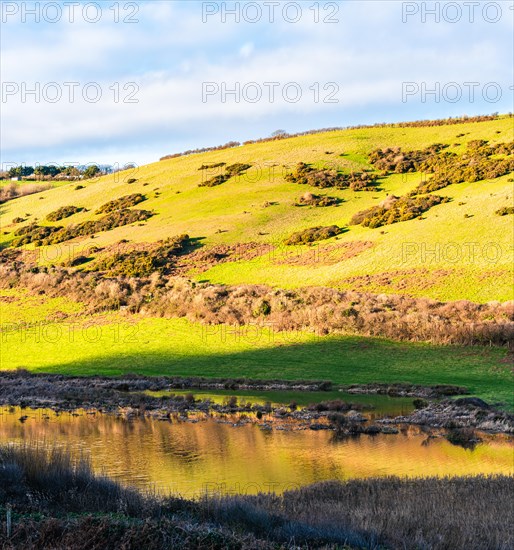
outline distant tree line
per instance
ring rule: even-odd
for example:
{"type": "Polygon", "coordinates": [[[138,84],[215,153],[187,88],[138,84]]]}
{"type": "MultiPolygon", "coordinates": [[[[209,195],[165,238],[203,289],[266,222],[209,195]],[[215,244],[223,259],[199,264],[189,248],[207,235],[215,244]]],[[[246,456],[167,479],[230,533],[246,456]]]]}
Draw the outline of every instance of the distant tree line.
{"type": "Polygon", "coordinates": [[[16,166],[3,173],[3,177],[12,178],[35,179],[88,179],[99,175],[106,172],[96,164],[85,167],[49,165],[39,165],[35,167],[31,166],[16,166]]]}

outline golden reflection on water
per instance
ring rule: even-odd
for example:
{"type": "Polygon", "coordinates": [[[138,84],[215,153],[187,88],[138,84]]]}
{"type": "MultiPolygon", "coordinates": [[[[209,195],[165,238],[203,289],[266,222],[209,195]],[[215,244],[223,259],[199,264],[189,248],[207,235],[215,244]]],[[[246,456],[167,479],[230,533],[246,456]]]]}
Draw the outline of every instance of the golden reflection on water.
{"type": "Polygon", "coordinates": [[[410,427],[400,435],[363,436],[334,443],[332,432],[323,431],[265,431],[253,424],[236,427],[209,419],[197,422],[165,422],[149,419],[128,420],[100,414],[92,415],[81,412],[76,416],[66,413],[58,415],[50,411],[0,408],[0,443],[17,443],[26,442],[65,447],[78,456],[81,452],[90,457],[94,469],[133,486],[192,497],[206,491],[249,493],[272,490],[278,492],[323,480],[395,475],[410,477],[479,474],[514,474],[514,445],[512,439],[501,436],[492,437],[471,451],[453,445],[441,438],[430,439],[416,427],[410,427]],[[24,423],[18,419],[26,415],[24,423]]]}

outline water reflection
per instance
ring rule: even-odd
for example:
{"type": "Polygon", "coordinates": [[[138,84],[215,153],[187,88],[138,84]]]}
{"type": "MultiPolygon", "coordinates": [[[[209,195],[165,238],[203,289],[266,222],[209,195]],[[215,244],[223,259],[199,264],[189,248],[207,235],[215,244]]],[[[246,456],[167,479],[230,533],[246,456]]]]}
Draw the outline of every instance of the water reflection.
{"type": "Polygon", "coordinates": [[[488,439],[472,451],[455,446],[442,439],[427,439],[427,435],[417,428],[409,427],[400,435],[363,436],[336,442],[330,432],[263,430],[254,424],[235,427],[208,418],[197,422],[164,422],[148,419],[128,420],[100,414],[93,415],[82,412],[77,416],[66,413],[56,415],[50,411],[13,408],[0,409],[0,443],[29,441],[45,445],[57,445],[67,448],[74,454],[86,453],[90,456],[95,470],[140,488],[153,488],[164,493],[176,493],[190,497],[206,490],[252,493],[273,490],[277,492],[322,480],[391,475],[411,476],[483,474],[499,473],[514,474],[514,446],[511,440],[501,436],[488,439]],[[23,423],[19,419],[23,416],[28,416],[23,423]]]}

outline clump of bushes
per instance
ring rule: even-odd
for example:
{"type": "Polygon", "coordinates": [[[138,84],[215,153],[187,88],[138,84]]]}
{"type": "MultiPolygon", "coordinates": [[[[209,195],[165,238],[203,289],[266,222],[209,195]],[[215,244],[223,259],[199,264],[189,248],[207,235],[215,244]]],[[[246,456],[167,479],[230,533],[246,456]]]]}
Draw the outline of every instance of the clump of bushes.
{"type": "Polygon", "coordinates": [[[300,198],[296,206],[303,206],[324,207],[333,206],[337,205],[341,200],[335,197],[317,195],[307,192],[300,198]]]}
{"type": "Polygon", "coordinates": [[[72,225],[65,228],[61,226],[55,227],[47,227],[34,224],[19,229],[14,235],[21,237],[13,241],[12,246],[17,247],[34,242],[38,246],[55,244],[63,242],[79,237],[95,235],[95,233],[105,231],[136,222],[144,221],[150,218],[154,214],[146,210],[139,210],[123,209],[116,212],[112,212],[98,220],[92,221],[86,221],[76,225],[72,225]]]}
{"type": "Polygon", "coordinates": [[[225,172],[217,175],[199,184],[199,187],[212,187],[220,185],[224,183],[233,177],[240,175],[250,168],[251,168],[251,164],[246,164],[238,163],[226,166],[227,163],[216,163],[218,164],[206,165],[201,165],[200,170],[206,169],[225,166],[225,172]]]}
{"type": "Polygon", "coordinates": [[[178,236],[170,238],[161,243],[158,247],[150,251],[146,250],[135,250],[125,253],[119,253],[103,258],[96,262],[93,268],[96,271],[105,271],[107,276],[145,277],[155,272],[168,272],[173,267],[176,257],[186,251],[190,245],[190,237],[186,233],[178,236]]]}
{"type": "Polygon", "coordinates": [[[24,218],[19,217],[15,217],[12,221],[13,224],[16,224],[21,223],[25,221],[24,218]]]}
{"type": "Polygon", "coordinates": [[[293,233],[289,238],[285,240],[285,245],[295,245],[306,244],[322,240],[325,240],[340,234],[344,231],[344,230],[336,225],[322,227],[320,226],[307,229],[293,233]]]}
{"type": "Polygon", "coordinates": [[[373,164],[376,169],[388,172],[401,173],[414,172],[418,171],[421,163],[437,154],[448,146],[441,144],[434,144],[422,150],[418,150],[403,152],[400,147],[386,148],[376,149],[370,153],[369,158],[370,163],[373,164]]]}
{"type": "Polygon", "coordinates": [[[136,205],[146,200],[146,196],[140,193],[135,194],[127,195],[114,200],[109,201],[100,207],[96,212],[96,214],[109,213],[114,211],[128,208],[136,205]]]}
{"type": "Polygon", "coordinates": [[[250,168],[252,168],[250,164],[239,163],[235,163],[226,167],[226,173],[230,176],[228,177],[233,177],[241,174],[250,168]]]}
{"type": "Polygon", "coordinates": [[[421,183],[410,193],[413,195],[433,192],[452,184],[467,182],[473,182],[497,178],[510,173],[514,171],[514,142],[502,143],[491,145],[485,140],[473,140],[468,143],[466,152],[461,155],[444,150],[449,146],[441,144],[434,144],[424,149],[404,152],[398,147],[392,148],[376,149],[369,155],[369,159],[375,168],[387,172],[401,173],[422,171],[434,175],[430,180],[421,183]]]}
{"type": "Polygon", "coordinates": [[[47,221],[53,222],[58,221],[71,216],[83,210],[83,207],[69,206],[64,206],[50,213],[46,216],[47,221]]]}
{"type": "Polygon", "coordinates": [[[348,174],[335,170],[325,169],[317,169],[301,161],[296,167],[295,171],[286,175],[285,178],[288,182],[306,185],[321,188],[332,188],[345,189],[349,188],[355,191],[370,190],[376,190],[378,176],[369,172],[353,172],[348,174]]]}
{"type": "Polygon", "coordinates": [[[207,164],[203,164],[197,169],[200,170],[213,169],[225,166],[227,164],[224,162],[219,162],[217,163],[207,164]]]}
{"type": "Polygon", "coordinates": [[[398,197],[391,195],[379,205],[370,208],[359,212],[354,215],[349,223],[352,225],[360,225],[372,228],[375,228],[416,218],[436,205],[449,202],[450,198],[433,195],[429,195],[417,197],[412,197],[408,196],[398,197]]]}
{"type": "Polygon", "coordinates": [[[230,177],[226,174],[219,174],[199,184],[199,187],[212,187],[220,185],[226,182],[229,178],[230,177]]]}
{"type": "Polygon", "coordinates": [[[445,187],[452,184],[467,182],[473,182],[497,178],[510,173],[514,171],[514,142],[490,145],[484,140],[475,140],[468,143],[466,152],[459,156],[453,153],[447,152],[428,158],[418,166],[420,170],[434,175],[429,181],[420,183],[413,193],[422,193],[431,192],[445,187]]]}
{"type": "Polygon", "coordinates": [[[61,226],[54,227],[42,226],[32,223],[15,231],[14,235],[19,238],[13,240],[12,247],[19,247],[34,242],[41,243],[55,233],[61,230],[61,226]]]}
{"type": "Polygon", "coordinates": [[[130,178],[127,180],[127,184],[131,184],[136,182],[139,181],[135,178],[130,178]]]}
{"type": "Polygon", "coordinates": [[[504,207],[499,209],[495,211],[495,214],[501,216],[510,215],[514,214],[514,207],[510,206],[511,207],[504,207]]]}

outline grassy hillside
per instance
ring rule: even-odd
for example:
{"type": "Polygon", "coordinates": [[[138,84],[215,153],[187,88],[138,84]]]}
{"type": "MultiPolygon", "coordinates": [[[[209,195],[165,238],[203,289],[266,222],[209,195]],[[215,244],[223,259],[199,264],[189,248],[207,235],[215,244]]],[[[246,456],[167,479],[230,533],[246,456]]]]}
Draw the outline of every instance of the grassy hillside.
{"type": "MultiPolygon", "coordinates": [[[[379,204],[390,195],[405,196],[421,182],[421,173],[390,173],[378,180],[378,188],[368,192],[333,188],[319,189],[285,180],[299,162],[338,169],[342,174],[372,169],[368,156],[375,148],[400,147],[405,151],[422,149],[437,143],[449,144],[448,150],[462,154],[471,140],[488,140],[490,144],[510,142],[513,138],[513,119],[505,117],[492,121],[441,126],[368,128],[322,133],[163,160],[150,165],[93,180],[63,184],[0,204],[2,223],[0,246],[9,251],[22,229],[31,225],[72,228],[85,221],[96,222],[112,212],[119,216],[119,205],[106,205],[110,201],[141,193],[125,212],[148,212],[135,222],[111,229],[95,225],[94,234],[46,246],[23,245],[24,255],[44,266],[67,264],[83,254],[89,261],[71,269],[86,270],[98,265],[122,245],[129,252],[187,232],[197,251],[179,258],[180,275],[198,281],[226,284],[263,284],[282,289],[320,286],[387,294],[406,294],[448,301],[464,299],[477,302],[512,300],[513,216],[494,214],[499,209],[512,205],[513,191],[512,173],[486,181],[450,185],[433,193],[452,200],[436,205],[414,219],[372,229],[348,223],[357,212],[379,204]],[[292,233],[319,226],[342,227],[339,235],[310,245],[284,246],[284,242],[292,233]],[[241,175],[212,187],[198,185],[223,172],[223,168],[199,170],[200,166],[219,163],[252,165],[241,175]],[[339,199],[339,204],[325,207],[296,206],[306,191],[339,199]],[[46,220],[51,212],[57,221],[46,220]]],[[[158,313],[138,315],[107,306],[104,313],[89,309],[103,299],[94,279],[82,298],[46,282],[55,272],[30,274],[35,284],[25,288],[6,275],[0,295],[2,342],[0,369],[27,368],[34,371],[112,375],[127,373],[297,379],[329,379],[336,383],[405,382],[424,384],[457,384],[486,399],[513,408],[511,390],[512,377],[507,349],[483,347],[450,347],[337,334],[326,336],[296,329],[291,335],[268,324],[237,329],[226,326],[205,326],[191,319],[159,318],[158,313]]],[[[109,292],[109,281],[101,281],[102,293],[109,292]]],[[[203,289],[208,304],[209,288],[203,289]]]]}
{"type": "Polygon", "coordinates": [[[450,144],[449,151],[462,153],[470,140],[483,139],[493,144],[513,140],[513,119],[505,117],[495,121],[415,128],[367,128],[323,133],[164,160],[137,169],[83,182],[84,188],[76,190],[75,182],[1,204],[2,228],[1,245],[6,246],[12,241],[16,230],[34,221],[41,225],[70,225],[98,218],[95,211],[108,201],[135,193],[143,193],[148,199],[138,206],[156,214],[147,220],[97,233],[94,238],[86,237],[37,249],[40,263],[56,264],[76,256],[91,246],[102,248],[126,239],[132,244],[153,242],[186,232],[207,248],[214,245],[256,242],[266,244],[260,256],[248,259],[242,254],[234,261],[211,266],[206,270],[193,270],[188,276],[200,280],[229,284],[256,283],[285,288],[318,285],[383,293],[403,293],[445,300],[467,299],[476,302],[513,299],[512,282],[512,216],[495,216],[495,210],[512,205],[514,189],[511,174],[487,181],[451,185],[435,193],[453,199],[429,210],[422,217],[374,229],[352,225],[342,234],[309,247],[285,247],[282,242],[294,232],[316,226],[338,225],[345,228],[356,212],[378,204],[391,194],[401,196],[412,190],[421,180],[420,173],[392,174],[379,180],[380,190],[355,192],[348,189],[316,189],[288,182],[283,178],[301,161],[320,167],[337,167],[346,172],[369,169],[368,155],[374,148],[397,146],[404,150],[419,149],[438,143],[450,144]],[[227,163],[247,163],[253,166],[244,173],[216,187],[198,187],[201,182],[220,173],[220,169],[198,170],[202,164],[227,163]],[[339,205],[320,208],[294,205],[306,190],[342,199],[339,205]],[[49,213],[68,205],[83,207],[82,211],[55,223],[44,221],[49,213]],[[16,217],[25,221],[14,224],[16,217]]]}

